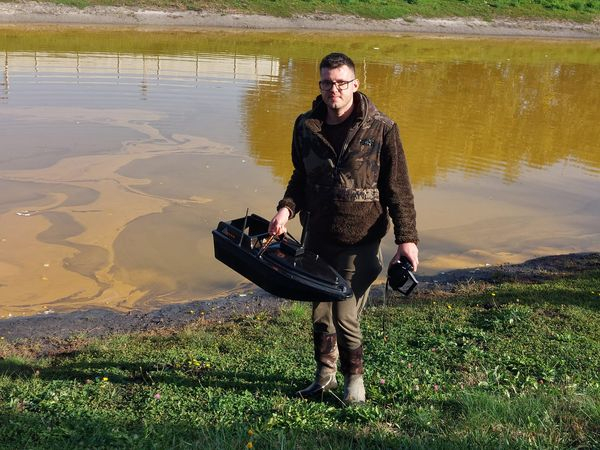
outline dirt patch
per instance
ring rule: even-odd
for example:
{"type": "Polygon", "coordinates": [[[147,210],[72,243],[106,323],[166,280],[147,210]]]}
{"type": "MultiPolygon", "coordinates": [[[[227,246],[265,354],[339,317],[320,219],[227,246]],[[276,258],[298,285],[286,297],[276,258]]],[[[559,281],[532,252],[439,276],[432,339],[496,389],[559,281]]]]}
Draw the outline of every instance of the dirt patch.
{"type": "MultiPolygon", "coordinates": [[[[471,294],[501,283],[541,283],[561,278],[573,277],[583,272],[600,269],[600,253],[593,252],[546,256],[533,259],[517,264],[490,265],[485,267],[453,270],[439,273],[433,276],[419,276],[419,285],[410,297],[410,301],[415,301],[448,298],[461,294],[471,294]]],[[[381,303],[383,298],[384,285],[373,287],[370,302],[374,304],[381,303]]],[[[406,297],[393,293],[388,296],[388,304],[397,304],[406,301],[406,297]]]]}
{"type": "Polygon", "coordinates": [[[433,285],[440,287],[447,286],[450,290],[457,284],[467,281],[485,281],[494,283],[509,282],[527,282],[538,283],[562,277],[572,276],[585,271],[600,269],[600,253],[594,252],[580,253],[548,256],[532,259],[519,264],[507,264],[471,269],[462,269],[445,272],[429,277],[422,277],[420,290],[427,290],[433,285]]]}
{"type": "MultiPolygon", "coordinates": [[[[124,313],[100,309],[8,319],[0,321],[0,335],[4,342],[17,349],[19,354],[42,355],[61,353],[85,343],[85,339],[123,333],[146,332],[170,332],[192,324],[212,323],[231,320],[237,317],[262,313],[276,314],[292,302],[277,298],[260,289],[232,294],[220,298],[169,305],[151,312],[135,311],[124,313]]],[[[504,282],[529,282],[536,283],[600,268],[600,253],[579,253],[565,255],[542,257],[527,261],[521,264],[492,266],[483,268],[455,270],[428,277],[420,277],[420,283],[414,296],[415,300],[437,297],[452,296],[466,285],[476,283],[483,285],[504,282]]],[[[384,285],[379,284],[372,289],[371,304],[380,304],[383,296],[384,285]]]]}
{"type": "Polygon", "coordinates": [[[0,3],[0,24],[50,24],[152,27],[204,28],[211,27],[274,30],[296,29],[305,30],[413,33],[453,35],[520,36],[533,36],[549,38],[573,38],[594,39],[600,37],[600,20],[590,23],[581,23],[562,21],[516,19],[496,19],[487,21],[477,18],[440,18],[430,19],[417,17],[404,19],[374,20],[351,16],[314,14],[285,18],[262,15],[239,14],[208,11],[154,10],[125,7],[94,6],[81,9],[69,6],[27,1],[11,3],[0,3]]]}
{"type": "Polygon", "coordinates": [[[132,311],[125,313],[101,308],[63,313],[56,313],[0,320],[0,336],[3,341],[20,349],[19,353],[32,353],[38,355],[46,355],[64,351],[87,339],[127,333],[181,329],[187,325],[200,322],[213,323],[231,320],[237,317],[265,312],[276,315],[283,305],[290,304],[287,300],[279,299],[263,291],[233,294],[220,298],[169,305],[153,311],[132,311]]]}

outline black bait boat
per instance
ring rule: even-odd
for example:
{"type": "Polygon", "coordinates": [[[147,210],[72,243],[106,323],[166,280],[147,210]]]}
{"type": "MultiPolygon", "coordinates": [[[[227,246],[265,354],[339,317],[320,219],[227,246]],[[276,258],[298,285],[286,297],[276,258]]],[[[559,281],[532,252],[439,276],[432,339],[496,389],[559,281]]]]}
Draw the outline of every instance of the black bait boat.
{"type": "Polygon", "coordinates": [[[268,233],[269,221],[257,215],[245,213],[247,216],[225,222],[221,221],[213,232],[214,250],[217,259],[265,290],[279,297],[302,301],[340,301],[352,297],[352,290],[346,280],[316,254],[305,249],[306,228],[303,232],[301,243],[288,234],[276,237],[268,233]]]}

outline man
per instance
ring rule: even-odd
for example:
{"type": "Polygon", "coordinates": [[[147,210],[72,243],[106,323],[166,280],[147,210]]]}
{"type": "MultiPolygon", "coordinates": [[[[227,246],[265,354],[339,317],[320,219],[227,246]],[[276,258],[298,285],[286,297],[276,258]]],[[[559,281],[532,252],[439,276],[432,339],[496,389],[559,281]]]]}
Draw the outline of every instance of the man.
{"type": "Polygon", "coordinates": [[[418,263],[416,216],[405,157],[396,124],[378,110],[364,94],[360,92],[353,61],[342,53],[330,53],[320,63],[320,94],[314,102],[311,110],[299,116],[294,125],[292,148],[293,172],[283,198],[278,205],[278,211],[270,223],[268,232],[279,235],[285,232],[287,221],[299,213],[304,227],[308,216],[310,223],[306,246],[334,267],[352,286],[354,297],[340,302],[314,302],[312,315],[315,358],[317,365],[315,381],[297,394],[304,398],[318,395],[337,387],[336,372],[338,355],[344,379],[344,402],[361,403],[365,401],[363,374],[363,352],[360,316],[369,294],[370,287],[382,270],[380,243],[388,228],[388,213],[392,220],[397,250],[392,262],[406,256],[416,271],[418,263]]]}

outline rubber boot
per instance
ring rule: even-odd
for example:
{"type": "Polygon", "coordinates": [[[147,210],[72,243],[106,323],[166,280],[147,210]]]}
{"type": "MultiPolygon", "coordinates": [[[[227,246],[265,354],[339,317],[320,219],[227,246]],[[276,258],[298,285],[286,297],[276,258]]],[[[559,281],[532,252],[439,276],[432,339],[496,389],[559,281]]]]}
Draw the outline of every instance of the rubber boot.
{"type": "Polygon", "coordinates": [[[363,347],[361,346],[353,350],[346,350],[340,351],[341,369],[344,376],[344,390],[343,401],[347,404],[354,404],[363,403],[366,401],[366,397],[363,378],[363,347]]]}
{"type": "Polygon", "coordinates": [[[314,383],[304,389],[297,391],[296,395],[301,398],[309,398],[318,396],[330,390],[336,389],[338,385],[336,378],[336,368],[338,356],[338,351],[336,333],[331,333],[313,332],[314,348],[314,355],[317,366],[314,383]]]}

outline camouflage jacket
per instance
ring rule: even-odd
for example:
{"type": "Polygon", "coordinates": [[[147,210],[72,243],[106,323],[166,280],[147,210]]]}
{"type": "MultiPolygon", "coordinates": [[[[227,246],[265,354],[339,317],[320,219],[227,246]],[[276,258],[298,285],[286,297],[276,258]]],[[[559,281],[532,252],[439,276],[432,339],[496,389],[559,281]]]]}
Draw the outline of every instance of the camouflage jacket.
{"type": "Polygon", "coordinates": [[[388,215],[393,219],[395,243],[418,242],[415,210],[406,161],[397,126],[392,120],[379,111],[364,94],[357,92],[354,99],[356,118],[342,147],[342,152],[338,155],[322,133],[322,127],[326,114],[326,106],[319,95],[313,104],[313,109],[299,116],[294,125],[292,148],[292,160],[294,169],[283,198],[277,208],[288,207],[294,216],[299,211],[303,225],[306,216],[303,212],[310,211],[310,234],[318,233],[319,237],[345,246],[382,239],[388,228],[388,215]]]}

